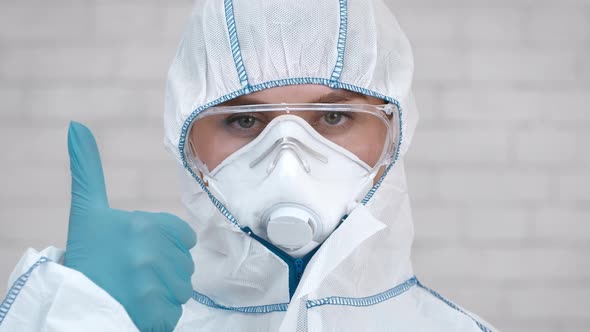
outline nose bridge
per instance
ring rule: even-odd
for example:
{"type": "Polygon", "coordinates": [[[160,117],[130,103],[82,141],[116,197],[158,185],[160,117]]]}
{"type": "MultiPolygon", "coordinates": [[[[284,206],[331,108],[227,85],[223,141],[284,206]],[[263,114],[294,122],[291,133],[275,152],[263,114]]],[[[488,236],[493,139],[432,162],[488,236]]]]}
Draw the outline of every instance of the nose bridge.
{"type": "Polygon", "coordinates": [[[287,170],[291,170],[295,167],[301,167],[307,173],[311,173],[311,168],[308,161],[306,156],[303,154],[301,149],[295,144],[286,140],[282,139],[283,140],[275,149],[276,153],[272,163],[268,166],[267,171],[268,174],[272,173],[280,162],[284,163],[287,170]]]}
{"type": "Polygon", "coordinates": [[[250,164],[251,169],[263,161],[274,156],[267,169],[268,174],[272,173],[276,168],[279,163],[284,163],[291,169],[291,167],[301,167],[307,173],[311,172],[310,158],[314,158],[322,162],[327,163],[328,159],[320,153],[312,149],[300,141],[293,137],[288,136],[277,139],[272,146],[267,149],[250,164]]]}

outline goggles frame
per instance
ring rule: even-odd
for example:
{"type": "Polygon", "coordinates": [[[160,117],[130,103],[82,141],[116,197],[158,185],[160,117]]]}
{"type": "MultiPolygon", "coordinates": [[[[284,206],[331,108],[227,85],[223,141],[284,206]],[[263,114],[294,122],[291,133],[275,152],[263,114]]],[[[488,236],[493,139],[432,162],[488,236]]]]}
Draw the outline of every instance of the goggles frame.
{"type": "Polygon", "coordinates": [[[193,119],[189,127],[188,144],[185,144],[184,154],[189,167],[197,174],[208,174],[210,171],[207,166],[198,157],[190,135],[193,126],[198,120],[209,116],[242,113],[283,112],[288,115],[292,112],[304,112],[308,111],[321,112],[354,112],[367,113],[381,118],[386,126],[388,132],[382,153],[378,161],[373,167],[373,171],[377,169],[381,166],[390,164],[393,160],[400,145],[399,138],[399,134],[401,127],[399,113],[400,111],[397,105],[391,103],[378,105],[370,104],[337,104],[315,103],[283,103],[279,104],[259,104],[228,106],[214,106],[204,110],[193,119]]]}

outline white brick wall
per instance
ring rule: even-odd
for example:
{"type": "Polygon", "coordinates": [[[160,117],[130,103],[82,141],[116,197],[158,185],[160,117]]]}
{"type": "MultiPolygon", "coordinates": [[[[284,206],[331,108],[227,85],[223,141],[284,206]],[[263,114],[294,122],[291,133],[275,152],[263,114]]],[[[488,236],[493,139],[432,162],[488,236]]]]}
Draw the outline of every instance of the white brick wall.
{"type": "Polygon", "coordinates": [[[416,91],[418,105],[423,116],[406,164],[416,221],[415,266],[418,275],[434,288],[493,322],[504,331],[585,331],[590,321],[588,306],[590,267],[587,256],[590,251],[590,155],[588,151],[590,120],[587,104],[590,99],[590,1],[467,1],[393,0],[401,9],[399,18],[415,47],[417,72],[416,91]]]}
{"type": "MultiPolygon", "coordinates": [[[[416,60],[415,91],[422,118],[406,163],[416,223],[414,255],[416,273],[424,283],[494,323],[505,331],[584,331],[590,323],[590,263],[590,154],[588,150],[590,122],[590,0],[390,0],[414,47],[416,60]]],[[[2,156],[0,191],[0,284],[6,284],[7,275],[26,247],[65,246],[70,186],[66,140],[68,121],[74,119],[90,125],[100,143],[111,204],[119,208],[161,210],[184,215],[176,191],[176,167],[162,147],[162,119],[164,79],[192,1],[134,0],[55,1],[7,0],[0,2],[0,149],[2,156]]]]}

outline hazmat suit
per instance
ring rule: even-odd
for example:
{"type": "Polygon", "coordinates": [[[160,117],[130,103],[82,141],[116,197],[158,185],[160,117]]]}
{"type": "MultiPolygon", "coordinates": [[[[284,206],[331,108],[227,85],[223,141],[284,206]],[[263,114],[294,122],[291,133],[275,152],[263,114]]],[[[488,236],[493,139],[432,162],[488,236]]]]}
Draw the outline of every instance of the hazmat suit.
{"type": "MultiPolygon", "coordinates": [[[[111,210],[108,205],[98,150],[89,129],[73,123],[68,134],[72,173],[72,205],[67,251],[51,247],[39,252],[29,248],[11,274],[8,293],[0,306],[0,331],[268,331],[493,331],[491,325],[421,284],[414,274],[410,260],[413,227],[403,163],[418,117],[411,91],[413,60],[409,43],[386,5],[380,0],[248,0],[197,0],[168,75],[164,121],[166,146],[179,164],[182,187],[182,199],[190,216],[185,223],[170,215],[111,210]],[[234,195],[223,196],[222,184],[215,188],[215,169],[209,179],[193,161],[189,138],[196,121],[226,101],[269,88],[305,84],[320,85],[374,97],[396,107],[386,118],[392,121],[393,149],[385,166],[359,199],[347,205],[342,220],[300,255],[290,254],[290,249],[301,248],[318,229],[287,218],[261,234],[255,223],[250,225],[234,195]],[[161,297],[154,308],[130,295],[143,285],[161,297]],[[131,286],[122,276],[134,277],[138,270],[155,271],[160,280],[139,280],[131,286]],[[292,241],[282,230],[303,229],[301,238],[292,241]],[[127,228],[119,228],[122,220],[131,220],[127,228]],[[181,280],[176,283],[162,285],[161,280],[181,280]],[[157,320],[160,315],[179,319],[157,320]],[[105,245],[96,238],[111,239],[105,245]],[[148,257],[147,251],[162,258],[148,257]],[[192,230],[198,235],[196,246],[192,230]],[[178,275],[167,275],[173,269],[178,275]]],[[[294,115],[285,115],[272,121],[258,139],[236,151],[259,151],[263,160],[281,132],[289,132],[291,155],[337,156],[362,166],[354,155],[318,136],[316,128],[294,115]]],[[[309,173],[327,166],[321,157],[293,160],[309,173]]],[[[314,210],[330,204],[331,196],[320,195],[311,202],[314,210]]],[[[264,175],[282,167],[279,156],[264,175]]],[[[359,172],[371,169],[350,166],[359,172]]],[[[227,160],[240,160],[233,153],[227,160]]],[[[247,161],[251,169],[257,163],[247,161]]]]}

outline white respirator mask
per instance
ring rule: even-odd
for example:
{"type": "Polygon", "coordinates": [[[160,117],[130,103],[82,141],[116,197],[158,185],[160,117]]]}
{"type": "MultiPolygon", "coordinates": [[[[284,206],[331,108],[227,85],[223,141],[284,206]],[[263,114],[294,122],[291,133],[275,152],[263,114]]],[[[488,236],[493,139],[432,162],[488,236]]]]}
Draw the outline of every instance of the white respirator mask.
{"type": "Polygon", "coordinates": [[[380,168],[375,166],[383,164],[392,153],[391,119],[382,110],[351,113],[351,104],[338,110],[324,107],[319,109],[305,105],[305,110],[290,105],[285,112],[285,105],[270,107],[266,105],[259,105],[254,112],[236,107],[240,112],[212,112],[221,118],[217,120],[210,115],[194,122],[193,131],[208,126],[203,131],[211,130],[224,137],[210,138],[212,144],[223,144],[224,150],[208,145],[205,136],[201,146],[191,143],[192,160],[209,190],[231,213],[240,225],[248,227],[258,236],[268,241],[293,257],[302,257],[317,247],[337,228],[343,218],[358,205],[374,184],[374,179],[380,168]],[[224,159],[210,171],[204,162],[205,154],[213,152],[217,155],[221,154],[224,159]],[[377,142],[350,141],[370,134],[361,132],[367,130],[384,139],[377,142]],[[368,152],[373,151],[372,158],[378,162],[372,166],[344,147],[348,144],[367,159],[371,159],[368,152]],[[225,158],[222,151],[230,154],[225,158]],[[264,114],[260,108],[265,108],[264,114]]]}

